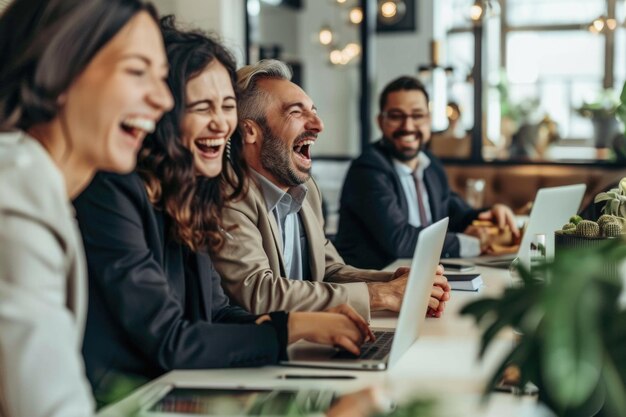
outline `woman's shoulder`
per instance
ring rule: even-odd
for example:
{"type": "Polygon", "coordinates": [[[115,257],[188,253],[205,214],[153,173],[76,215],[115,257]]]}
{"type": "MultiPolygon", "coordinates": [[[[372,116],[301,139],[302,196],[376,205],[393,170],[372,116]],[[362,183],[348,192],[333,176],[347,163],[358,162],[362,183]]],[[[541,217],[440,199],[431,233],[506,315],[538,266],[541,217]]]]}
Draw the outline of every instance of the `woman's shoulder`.
{"type": "Polygon", "coordinates": [[[119,174],[104,172],[98,172],[87,187],[73,202],[79,222],[95,217],[95,212],[102,213],[116,213],[126,216],[132,216],[139,215],[143,217],[153,212],[154,208],[150,200],[144,183],[140,176],[135,172],[127,174],[119,174]]]}
{"type": "Polygon", "coordinates": [[[19,213],[23,216],[37,218],[56,225],[59,216],[70,214],[68,196],[62,175],[44,148],[35,140],[22,133],[0,133],[0,140],[0,202],[0,208],[6,212],[19,213]]]}

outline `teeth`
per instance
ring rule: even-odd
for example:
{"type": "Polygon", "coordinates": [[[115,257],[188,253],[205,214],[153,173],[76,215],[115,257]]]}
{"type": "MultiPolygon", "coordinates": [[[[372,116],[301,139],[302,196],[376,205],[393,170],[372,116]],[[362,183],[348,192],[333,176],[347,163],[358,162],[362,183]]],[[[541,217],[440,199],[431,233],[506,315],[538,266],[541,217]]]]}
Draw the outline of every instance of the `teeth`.
{"type": "Polygon", "coordinates": [[[123,120],[122,124],[128,127],[139,129],[144,131],[148,133],[153,133],[155,129],[155,122],[150,119],[139,117],[130,117],[123,120]]]}
{"type": "Polygon", "coordinates": [[[202,139],[196,140],[196,143],[207,147],[215,147],[224,145],[226,141],[223,137],[219,139],[202,139]]]}
{"type": "Polygon", "coordinates": [[[294,145],[294,149],[298,150],[299,151],[303,146],[310,145],[310,146],[314,145],[315,141],[311,140],[306,140],[294,145]]]}

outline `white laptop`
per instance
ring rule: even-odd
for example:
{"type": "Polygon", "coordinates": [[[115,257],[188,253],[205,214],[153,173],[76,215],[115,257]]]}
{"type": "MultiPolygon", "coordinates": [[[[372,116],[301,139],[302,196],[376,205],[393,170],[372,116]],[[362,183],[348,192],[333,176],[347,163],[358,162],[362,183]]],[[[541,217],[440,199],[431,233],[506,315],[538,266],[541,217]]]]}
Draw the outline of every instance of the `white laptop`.
{"type": "Polygon", "coordinates": [[[361,346],[361,354],[357,357],[348,352],[335,348],[302,341],[295,344],[288,348],[289,360],[281,363],[285,365],[368,370],[384,370],[392,367],[417,339],[423,327],[436,271],[448,225],[448,217],[426,228],[419,234],[398,320],[396,329],[372,329],[377,339],[374,343],[368,343],[361,346]]]}
{"type": "Polygon", "coordinates": [[[573,215],[577,213],[585,192],[586,187],[585,183],[565,186],[542,188],[537,192],[524,234],[517,254],[500,256],[482,257],[477,259],[476,264],[486,266],[500,268],[508,268],[514,258],[518,257],[523,264],[528,266],[530,259],[530,245],[535,234],[544,234],[546,238],[546,259],[552,259],[554,255],[554,231],[560,229],[569,219],[573,215]]]}

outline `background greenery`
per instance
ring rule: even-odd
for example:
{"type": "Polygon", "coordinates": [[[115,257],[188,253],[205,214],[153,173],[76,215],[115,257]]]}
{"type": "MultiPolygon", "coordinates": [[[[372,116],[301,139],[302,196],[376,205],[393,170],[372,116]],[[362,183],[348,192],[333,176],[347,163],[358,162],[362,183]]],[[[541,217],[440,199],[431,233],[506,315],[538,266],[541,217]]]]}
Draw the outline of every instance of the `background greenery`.
{"type": "Polygon", "coordinates": [[[511,364],[518,365],[522,374],[517,384],[521,389],[530,380],[539,386],[541,400],[560,416],[585,416],[598,415],[621,417],[626,416],[626,311],[619,304],[619,297],[622,290],[622,281],[618,273],[606,274],[606,263],[618,264],[626,259],[626,243],[621,239],[612,239],[594,250],[560,252],[554,262],[538,266],[530,272],[520,267],[519,271],[523,284],[506,290],[501,298],[485,298],[467,305],[461,313],[473,316],[484,329],[480,353],[481,357],[498,332],[509,325],[521,332],[520,341],[500,366],[487,387],[487,392],[500,380],[503,370],[511,364]]]}

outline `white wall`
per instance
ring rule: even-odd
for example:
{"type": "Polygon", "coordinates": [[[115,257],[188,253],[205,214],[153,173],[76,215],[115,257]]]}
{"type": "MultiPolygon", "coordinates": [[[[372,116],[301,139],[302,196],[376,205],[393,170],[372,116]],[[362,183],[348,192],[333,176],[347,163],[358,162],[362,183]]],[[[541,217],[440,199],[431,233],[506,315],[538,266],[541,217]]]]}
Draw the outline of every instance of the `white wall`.
{"type": "Polygon", "coordinates": [[[359,152],[359,127],[358,122],[359,96],[359,72],[358,65],[334,66],[329,63],[327,48],[319,44],[316,37],[322,25],[329,24],[336,30],[342,44],[358,39],[357,29],[349,26],[340,9],[328,1],[306,1],[305,9],[299,13],[299,46],[304,75],[303,81],[306,91],[316,104],[318,112],[324,123],[325,129],[316,143],[314,150],[314,156],[329,155],[343,155],[356,156],[359,152]]]}
{"type": "Polygon", "coordinates": [[[234,53],[238,63],[243,65],[245,58],[245,33],[244,0],[152,0],[162,15],[169,14],[175,14],[178,20],[192,27],[213,31],[219,34],[228,48],[234,53]]]}

